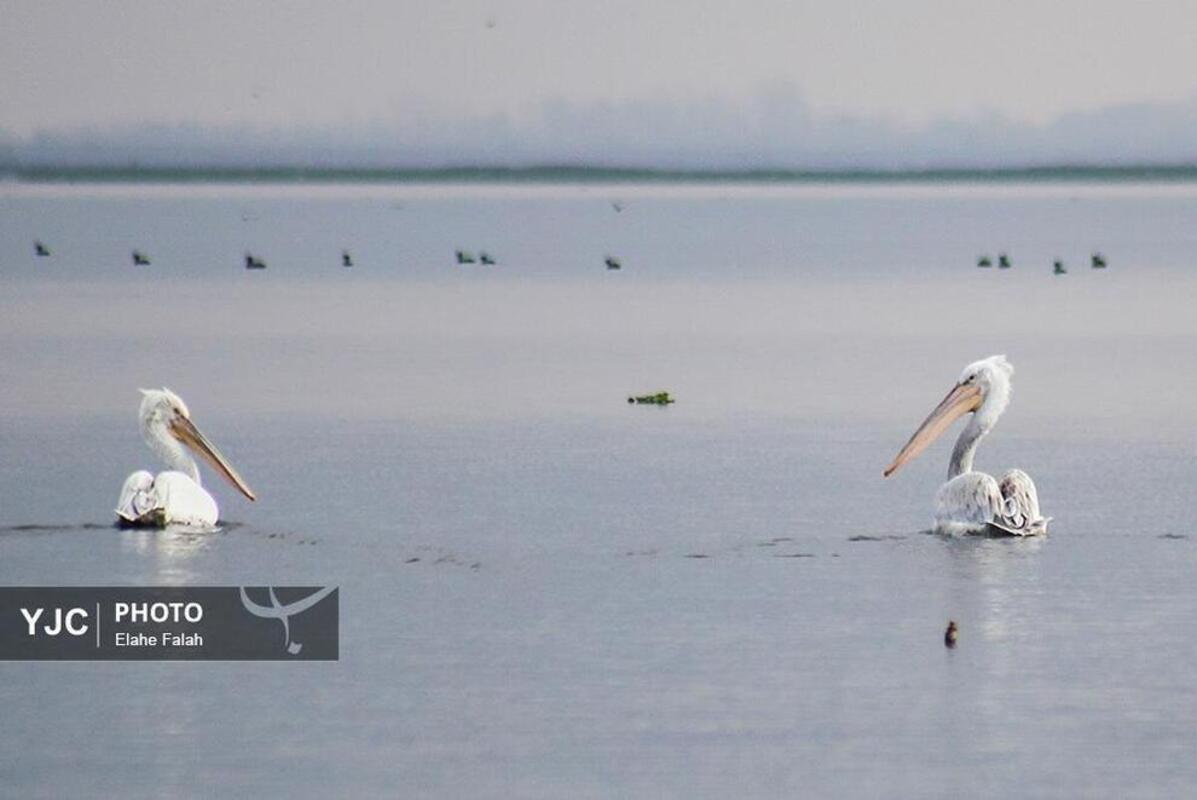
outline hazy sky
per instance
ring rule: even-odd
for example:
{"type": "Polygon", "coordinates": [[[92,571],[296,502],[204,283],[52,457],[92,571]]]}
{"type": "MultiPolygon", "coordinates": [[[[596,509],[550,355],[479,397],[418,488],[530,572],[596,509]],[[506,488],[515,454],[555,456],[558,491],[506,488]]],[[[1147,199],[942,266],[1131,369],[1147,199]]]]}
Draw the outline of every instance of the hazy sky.
{"type": "Polygon", "coordinates": [[[943,118],[968,118],[994,112],[1016,122],[1041,124],[1067,112],[1132,102],[1182,103],[1197,97],[1197,2],[1111,2],[1107,0],[966,0],[731,2],[692,0],[607,0],[603,2],[478,0],[284,2],[0,0],[0,130],[23,137],[39,129],[155,123],[259,127],[404,124],[501,115],[518,125],[559,101],[586,108],[607,104],[736,103],[765,96],[801,97],[814,115],[880,117],[898,125],[919,126],[943,118]]]}

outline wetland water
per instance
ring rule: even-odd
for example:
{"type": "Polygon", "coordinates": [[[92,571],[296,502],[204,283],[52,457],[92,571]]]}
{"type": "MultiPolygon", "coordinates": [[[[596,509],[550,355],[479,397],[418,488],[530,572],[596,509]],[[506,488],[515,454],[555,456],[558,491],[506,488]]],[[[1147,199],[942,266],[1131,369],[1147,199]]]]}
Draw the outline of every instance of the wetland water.
{"type": "Polygon", "coordinates": [[[0,584],[340,585],[341,662],[332,664],[0,663],[0,788],[13,796],[248,794],[517,797],[706,796],[1180,796],[1192,790],[1197,729],[1197,533],[1192,529],[1197,331],[1197,185],[1086,184],[843,186],[88,186],[0,186],[0,584]],[[969,360],[1005,352],[1016,367],[1012,406],[978,452],[978,469],[1024,468],[1035,478],[1052,534],[1038,541],[950,540],[925,533],[955,431],[888,481],[880,472],[969,360]],[[135,468],[158,468],[136,431],[137,387],[167,386],[183,395],[197,421],[259,494],[251,505],[205,471],[228,525],[214,534],[109,529],[120,481],[135,468]],[[668,389],[679,401],[668,408],[627,406],[626,396],[668,389]],[[455,248],[494,253],[495,267],[454,264],[455,248]],[[976,269],[977,256],[1009,252],[1013,269],[976,269]],[[941,644],[949,617],[961,628],[954,651],[941,644]],[[243,270],[246,250],[265,259],[267,270],[243,270]],[[1108,256],[1105,272],[1088,268],[1093,249],[1108,256]],[[45,240],[53,256],[36,258],[32,240],[45,240]],[[154,263],[134,267],[134,247],[154,263]]]}

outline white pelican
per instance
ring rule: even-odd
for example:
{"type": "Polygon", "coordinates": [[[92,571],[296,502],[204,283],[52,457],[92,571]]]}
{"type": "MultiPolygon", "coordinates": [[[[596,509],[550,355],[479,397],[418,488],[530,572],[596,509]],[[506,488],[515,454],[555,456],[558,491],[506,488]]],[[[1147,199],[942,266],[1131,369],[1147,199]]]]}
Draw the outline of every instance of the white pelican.
{"type": "Polygon", "coordinates": [[[920,453],[946,430],[954,420],[971,411],[972,416],[962,431],[952,452],[946,481],[936,494],[935,528],[937,532],[951,534],[987,533],[997,535],[1036,535],[1046,533],[1048,520],[1041,516],[1035,485],[1027,474],[1017,469],[1008,470],[999,480],[985,473],[973,471],[974,455],[979,442],[994,426],[1009,404],[1013,368],[1004,355],[996,355],[967,365],[956,384],[916,431],[883,474],[888,477],[920,453]]]}
{"type": "Polygon", "coordinates": [[[216,526],[219,513],[215,500],[202,486],[197,464],[184,449],[185,445],[202,458],[252,502],[256,496],[213,444],[192,423],[189,410],[181,398],[164,387],[160,390],[141,390],[143,397],[138,414],[142,435],[147,444],[171,469],[155,476],[141,469],[127,477],[121,492],[116,512],[122,525],[164,527],[169,524],[208,527],[216,526]]]}

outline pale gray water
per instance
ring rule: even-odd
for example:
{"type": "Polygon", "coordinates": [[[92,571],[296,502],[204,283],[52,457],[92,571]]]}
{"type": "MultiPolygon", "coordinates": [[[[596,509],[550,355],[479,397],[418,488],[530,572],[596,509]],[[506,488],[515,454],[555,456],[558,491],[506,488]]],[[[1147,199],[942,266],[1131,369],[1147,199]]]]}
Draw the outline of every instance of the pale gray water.
{"type": "Polygon", "coordinates": [[[338,664],[0,664],[0,792],[18,797],[390,794],[433,797],[816,796],[1180,796],[1192,791],[1197,740],[1197,538],[1191,526],[1193,469],[1197,186],[687,187],[7,187],[0,196],[0,584],[340,584],[343,658],[338,664]],[[1005,351],[1016,366],[1014,404],[978,455],[980,468],[1022,467],[1035,476],[1053,531],[1044,541],[946,540],[924,533],[950,445],[941,443],[889,481],[880,472],[969,359],[1005,351]],[[262,498],[252,506],[210,479],[231,527],[215,535],[105,530],[123,476],[154,463],[135,430],[137,386],[173,387],[262,498]],[[455,247],[492,250],[501,263],[488,272],[451,263],[455,247]],[[680,400],[669,409],[627,407],[627,394],[669,388],[680,400]],[[974,269],[975,256],[1005,248],[1016,260],[1010,272],[974,269]],[[947,652],[940,637],[949,617],[960,623],[960,646],[947,652]],[[246,248],[269,260],[265,273],[240,269],[246,248]],[[1105,274],[1086,266],[1094,247],[1110,256],[1105,274]],[[155,258],[147,269],[128,263],[135,245],[155,258]],[[52,259],[33,258],[34,237],[51,244],[52,259]],[[623,257],[620,274],[602,269],[606,252],[623,257]],[[340,248],[351,247],[358,266],[339,268],[340,248]],[[1054,256],[1069,262],[1069,276],[1050,276],[1054,256]]]}

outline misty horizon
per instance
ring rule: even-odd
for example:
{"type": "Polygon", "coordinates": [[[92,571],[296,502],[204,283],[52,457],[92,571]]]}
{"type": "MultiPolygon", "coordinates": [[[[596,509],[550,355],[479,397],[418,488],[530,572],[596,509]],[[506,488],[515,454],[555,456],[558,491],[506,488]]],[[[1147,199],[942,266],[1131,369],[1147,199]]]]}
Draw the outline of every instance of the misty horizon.
{"type": "Polygon", "coordinates": [[[792,88],[761,91],[747,100],[711,99],[687,102],[572,102],[548,99],[522,117],[500,113],[459,116],[426,111],[395,122],[276,126],[140,123],[43,129],[22,137],[0,130],[0,164],[11,168],[225,168],[286,167],[422,170],[476,167],[510,169],[552,166],[670,171],[1015,169],[1067,165],[1119,167],[1197,162],[1197,99],[1179,103],[1128,103],[1063,114],[1044,124],[1016,122],[994,112],[965,118],[940,117],[924,125],[904,125],[882,116],[818,114],[792,88]]]}

